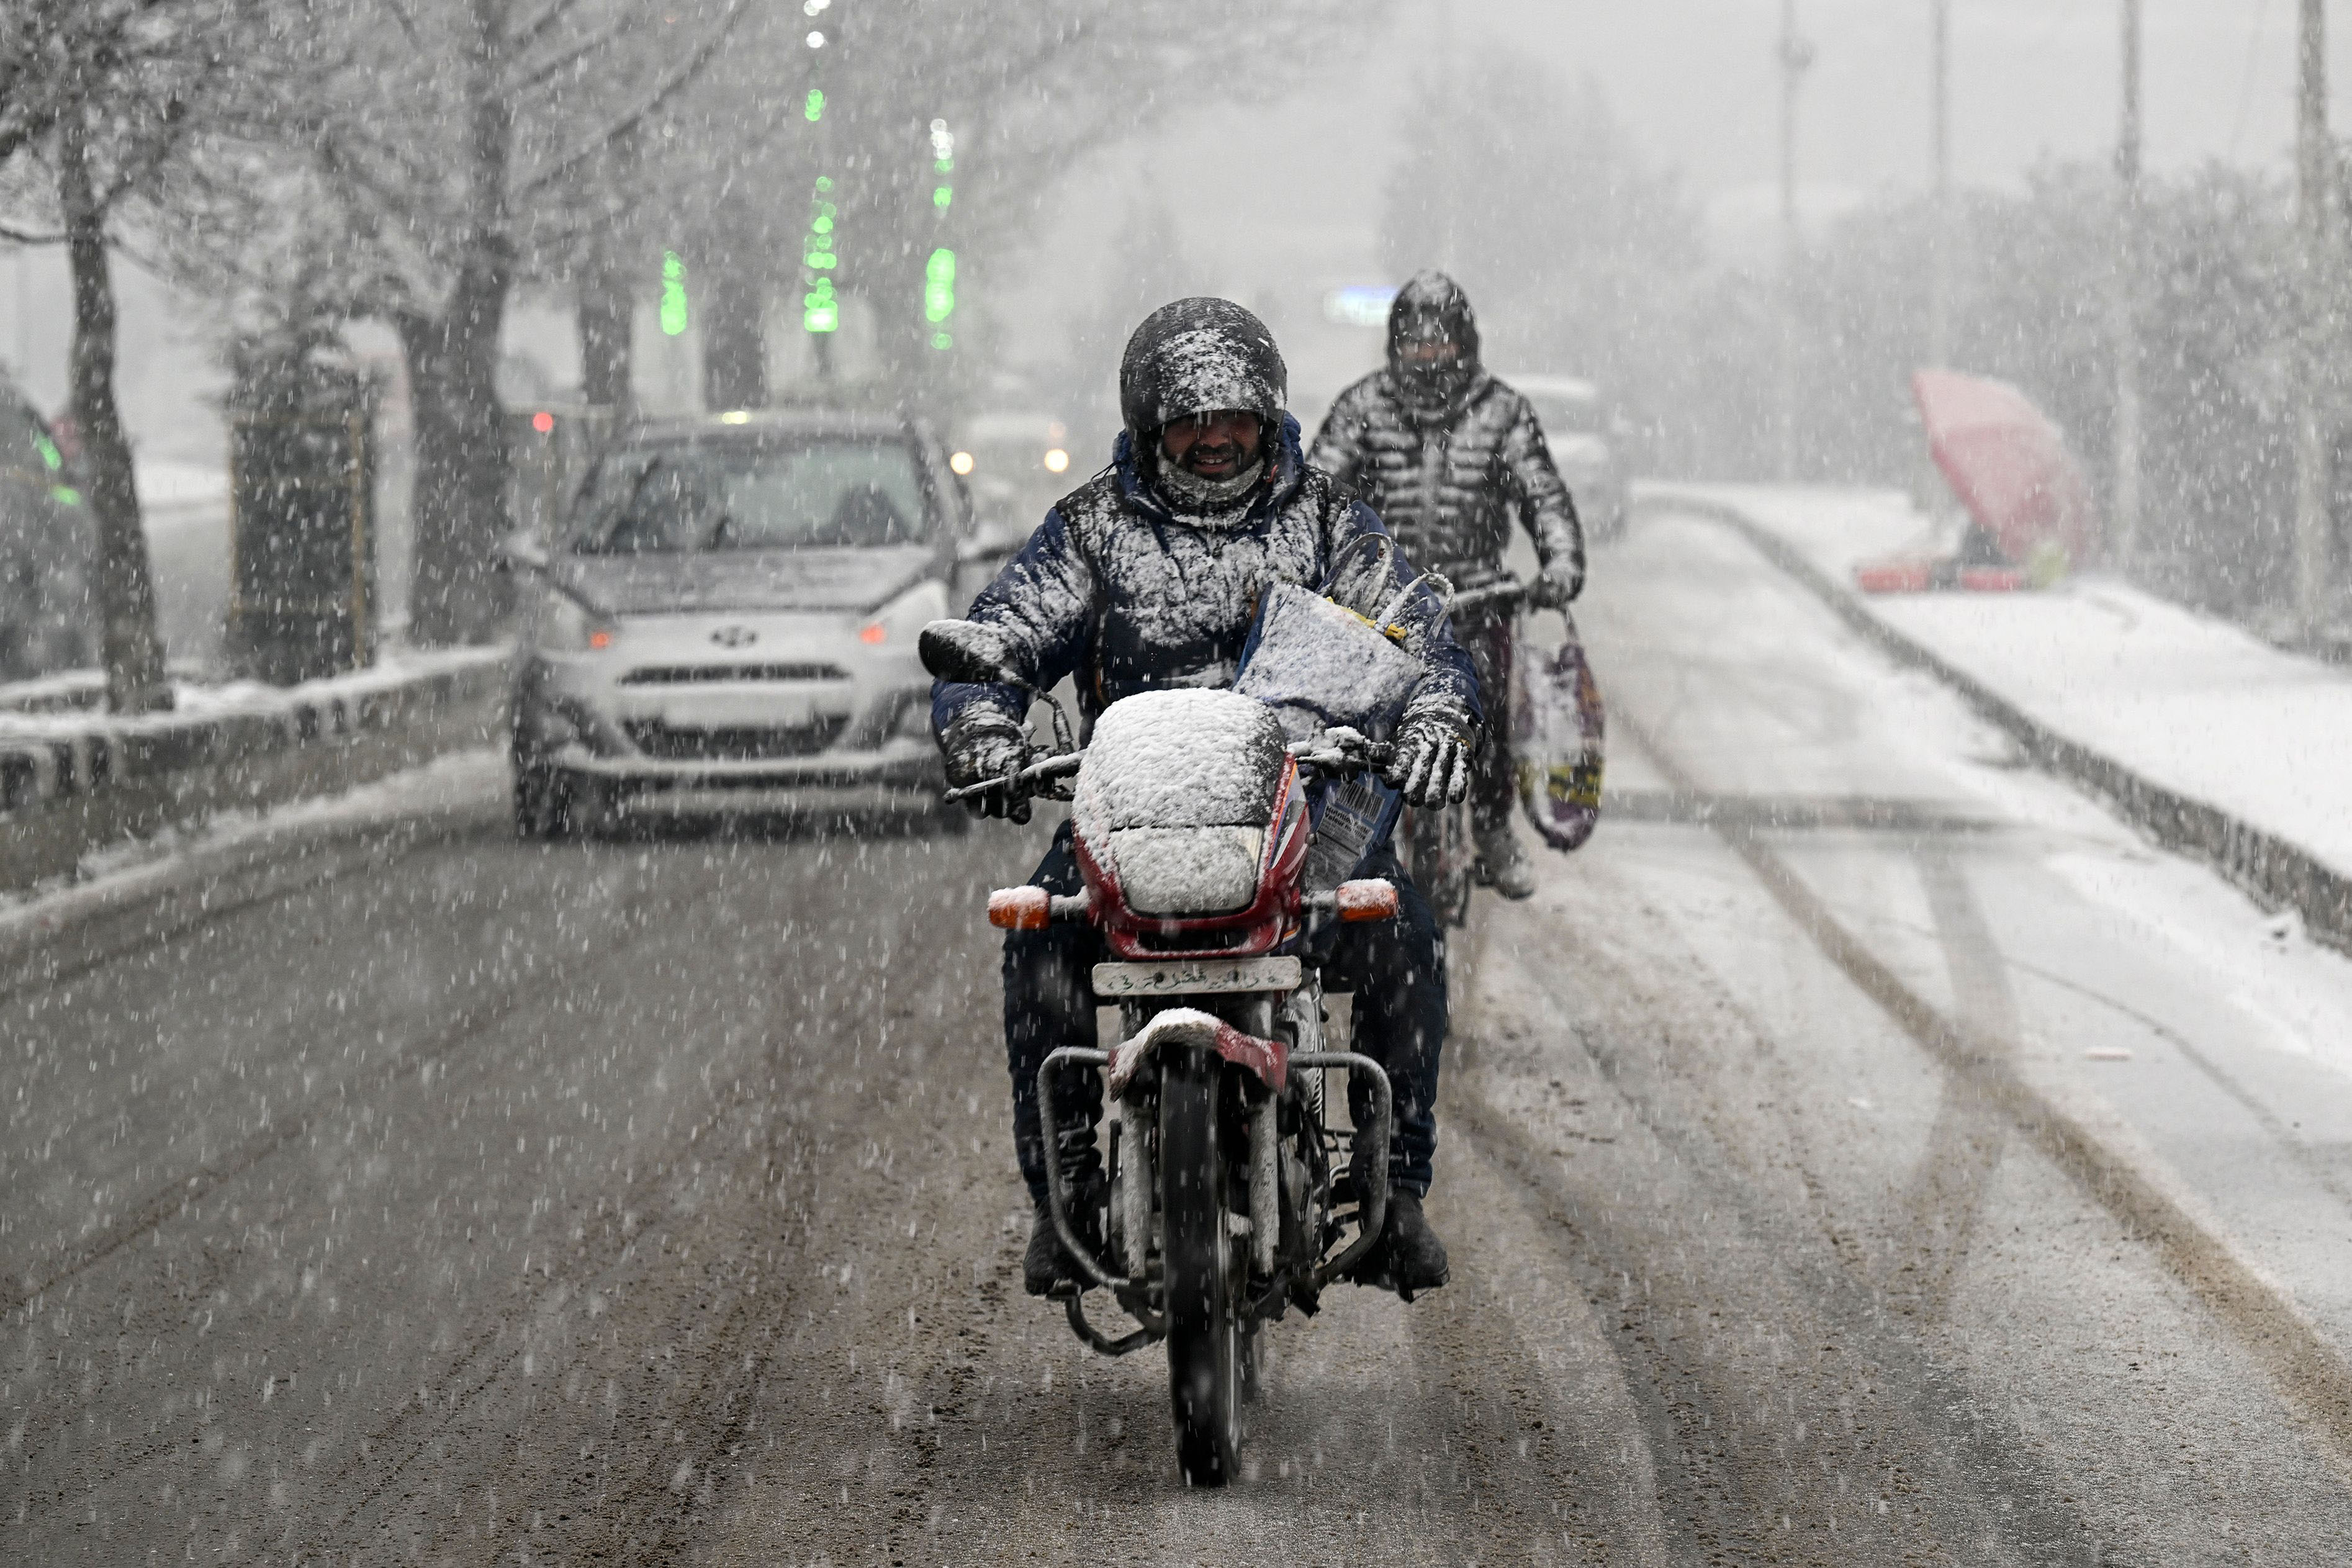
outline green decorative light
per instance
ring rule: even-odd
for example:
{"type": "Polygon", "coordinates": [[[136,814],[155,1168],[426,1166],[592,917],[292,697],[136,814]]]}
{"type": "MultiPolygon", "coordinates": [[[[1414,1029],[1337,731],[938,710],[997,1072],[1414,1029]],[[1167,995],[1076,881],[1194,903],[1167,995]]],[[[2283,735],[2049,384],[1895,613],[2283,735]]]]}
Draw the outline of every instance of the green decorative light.
{"type": "Polygon", "coordinates": [[[955,307],[956,256],[951,249],[941,247],[934,251],[927,260],[924,297],[926,318],[935,325],[944,323],[951,316],[955,307]]]}
{"type": "Polygon", "coordinates": [[[79,490],[70,486],[52,486],[51,493],[54,500],[63,505],[70,507],[82,505],[83,498],[79,490]]]}
{"type": "Polygon", "coordinates": [[[936,351],[947,351],[953,347],[953,337],[946,331],[938,331],[933,334],[930,340],[930,347],[936,351]]]}
{"type": "Polygon", "coordinates": [[[820,121],[825,104],[825,96],[822,89],[812,87],[807,93],[804,107],[804,118],[811,122],[820,121]]]}
{"type": "Polygon", "coordinates": [[[682,258],[676,251],[665,251],[662,265],[662,289],[659,310],[659,325],[664,334],[675,337],[686,333],[689,323],[688,299],[685,279],[685,267],[682,258]]]}
{"type": "Polygon", "coordinates": [[[829,333],[837,330],[839,322],[838,304],[833,279],[822,277],[803,297],[804,316],[803,321],[804,330],[811,333],[829,333]]]}
{"type": "Polygon", "coordinates": [[[837,258],[832,252],[817,249],[805,254],[803,259],[806,266],[816,270],[832,270],[837,266],[837,258]]]}
{"type": "Polygon", "coordinates": [[[45,434],[37,434],[35,439],[36,447],[47,468],[54,473],[62,468],[62,458],[60,452],[49,437],[45,434]]]}
{"type": "Polygon", "coordinates": [[[831,177],[820,175],[814,183],[814,188],[819,194],[830,193],[835,187],[835,184],[831,177]]]}
{"type": "Polygon", "coordinates": [[[935,188],[933,198],[935,207],[944,211],[950,206],[952,199],[952,188],[947,185],[941,185],[935,188]]]}

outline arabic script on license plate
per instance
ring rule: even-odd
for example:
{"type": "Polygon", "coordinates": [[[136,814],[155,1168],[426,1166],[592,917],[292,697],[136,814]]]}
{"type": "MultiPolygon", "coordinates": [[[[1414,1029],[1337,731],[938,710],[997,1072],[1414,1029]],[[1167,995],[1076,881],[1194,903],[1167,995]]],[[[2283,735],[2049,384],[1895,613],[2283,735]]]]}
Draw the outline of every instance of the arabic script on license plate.
{"type": "Polygon", "coordinates": [[[1150,995],[1296,990],[1303,979],[1300,962],[1297,957],[1282,956],[1228,960],[1192,959],[1141,963],[1106,963],[1094,966],[1093,987],[1097,996],[1106,998],[1150,995]]]}

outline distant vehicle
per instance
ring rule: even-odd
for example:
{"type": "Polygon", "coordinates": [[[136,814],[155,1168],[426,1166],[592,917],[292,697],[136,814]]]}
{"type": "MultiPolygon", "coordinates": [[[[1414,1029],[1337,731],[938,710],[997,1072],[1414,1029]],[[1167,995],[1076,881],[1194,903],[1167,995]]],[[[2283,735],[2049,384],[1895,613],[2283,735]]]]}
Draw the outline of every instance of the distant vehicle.
{"type": "Polygon", "coordinates": [[[1042,522],[1046,510],[1075,487],[1083,474],[1074,475],[1069,427],[1060,419],[1038,413],[1003,412],[969,417],[956,426],[951,465],[971,491],[977,519],[972,553],[1001,558],[1014,552],[1042,522]]]}
{"type": "Polygon", "coordinates": [[[1622,533],[1626,521],[1628,477],[1623,430],[1594,383],[1579,378],[1542,374],[1503,374],[1499,378],[1526,396],[1534,406],[1557,468],[1569,486],[1586,533],[1597,542],[1622,533]]]}
{"type": "Polygon", "coordinates": [[[0,679],[21,679],[96,663],[98,616],[93,599],[95,540],[93,524],[71,463],[33,405],[4,376],[0,376],[0,679]]]}
{"type": "Polygon", "coordinates": [[[517,535],[507,558],[536,577],[520,639],[513,689],[514,818],[524,837],[600,833],[631,816],[772,810],[823,816],[924,812],[960,825],[963,812],[937,808],[941,770],[929,728],[929,682],[915,654],[921,627],[949,614],[950,575],[971,523],[942,446],[923,425],[881,416],[797,411],[712,416],[638,426],[618,433],[595,462],[551,545],[517,535]]]}

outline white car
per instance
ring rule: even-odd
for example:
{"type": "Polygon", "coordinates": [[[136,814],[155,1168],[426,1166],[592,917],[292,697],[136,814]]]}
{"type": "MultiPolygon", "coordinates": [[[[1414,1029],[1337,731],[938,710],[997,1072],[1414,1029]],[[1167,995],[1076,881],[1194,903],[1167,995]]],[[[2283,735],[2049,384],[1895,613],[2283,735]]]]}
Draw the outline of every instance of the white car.
{"type": "Polygon", "coordinates": [[[930,679],[917,662],[916,637],[925,624],[950,614],[950,582],[969,520],[941,447],[922,425],[881,416],[795,412],[727,415],[637,426],[616,436],[591,469],[560,535],[546,548],[518,538],[508,556],[531,576],[517,658],[512,703],[515,822],[525,837],[603,831],[633,816],[761,810],[829,816],[923,813],[950,825],[963,817],[939,805],[943,775],[929,725],[930,679]]]}

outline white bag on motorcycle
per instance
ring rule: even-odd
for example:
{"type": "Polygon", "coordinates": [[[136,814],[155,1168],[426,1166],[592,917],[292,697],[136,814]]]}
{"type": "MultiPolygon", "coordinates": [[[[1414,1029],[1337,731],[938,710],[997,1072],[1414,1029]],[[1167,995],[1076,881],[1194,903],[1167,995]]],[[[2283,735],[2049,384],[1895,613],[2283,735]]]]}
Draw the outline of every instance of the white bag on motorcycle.
{"type": "Polygon", "coordinates": [[[1233,689],[1273,707],[1291,740],[1310,740],[1326,729],[1348,726],[1374,740],[1387,736],[1424,672],[1421,662],[1360,614],[1304,586],[1276,582],[1265,590],[1233,689]]]}

